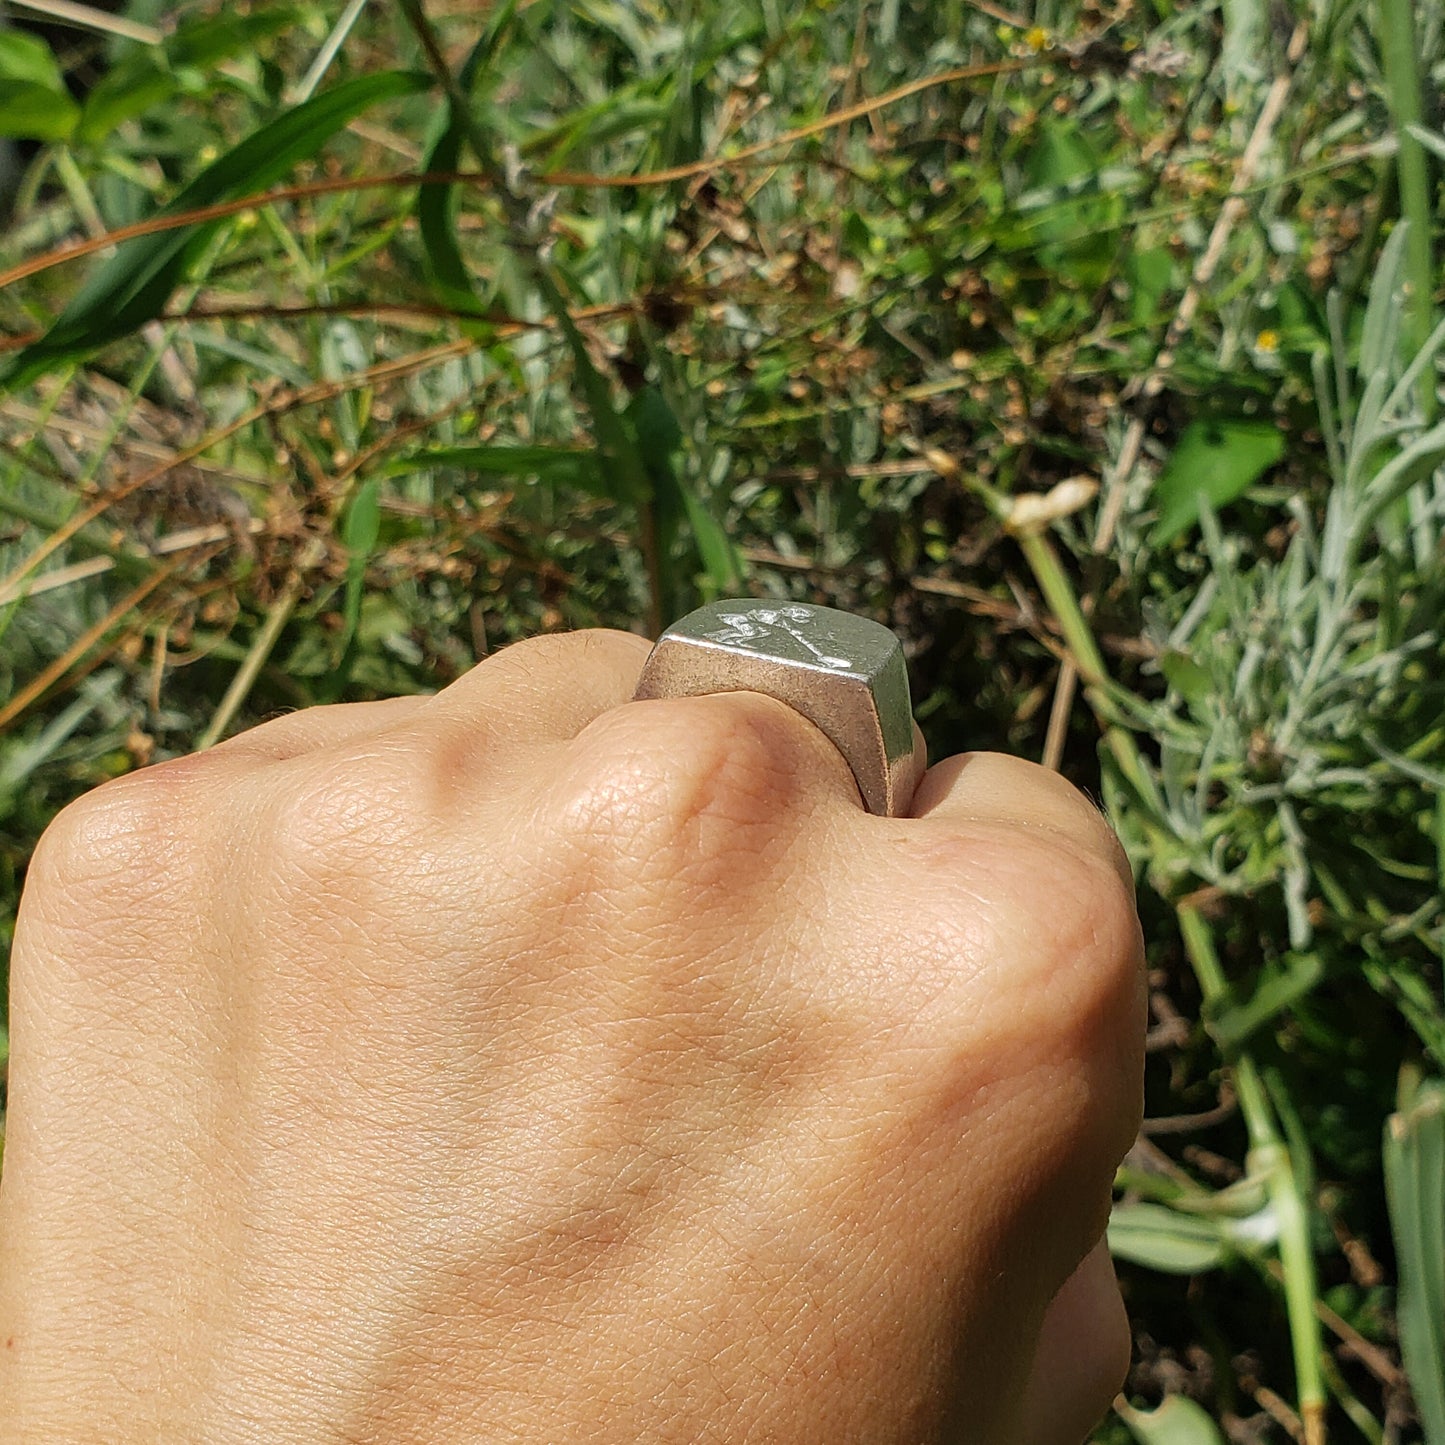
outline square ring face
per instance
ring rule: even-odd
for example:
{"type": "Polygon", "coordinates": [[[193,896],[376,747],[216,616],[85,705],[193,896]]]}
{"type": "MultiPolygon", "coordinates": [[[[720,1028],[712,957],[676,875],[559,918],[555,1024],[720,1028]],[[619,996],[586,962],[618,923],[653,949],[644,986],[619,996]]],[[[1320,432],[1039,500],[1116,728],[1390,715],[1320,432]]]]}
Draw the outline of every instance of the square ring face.
{"type": "Polygon", "coordinates": [[[818,726],[842,752],[857,780],[865,806],[872,812],[896,816],[907,807],[923,761],[917,756],[906,667],[899,639],[887,628],[867,618],[813,604],[742,598],[708,604],[673,624],[660,637],[646,663],[635,697],[641,699],[743,690],[760,692],[784,703],[818,726]]]}
{"type": "Polygon", "coordinates": [[[802,603],[761,603],[749,600],[717,602],[695,611],[670,631],[684,632],[694,638],[832,673],[847,673],[867,679],[877,676],[900,645],[892,633],[878,624],[835,609],[802,603]]]}

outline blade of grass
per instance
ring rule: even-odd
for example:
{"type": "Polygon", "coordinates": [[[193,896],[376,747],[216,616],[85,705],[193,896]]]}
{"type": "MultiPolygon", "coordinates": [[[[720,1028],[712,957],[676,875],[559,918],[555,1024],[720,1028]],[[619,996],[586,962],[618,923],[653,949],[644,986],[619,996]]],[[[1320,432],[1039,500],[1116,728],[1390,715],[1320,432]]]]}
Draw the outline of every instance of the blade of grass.
{"type": "MultiPolygon", "coordinates": [[[[448,183],[418,186],[416,210],[419,231],[434,293],[447,303],[468,310],[482,309],[456,235],[456,185],[448,183]]],[[[449,98],[443,128],[425,154],[422,165],[425,172],[455,172],[466,137],[466,118],[449,98]]],[[[497,19],[473,46],[457,79],[458,91],[470,98],[478,77],[492,58],[515,14],[515,5],[509,2],[497,19]]]]}
{"type": "MultiPolygon", "coordinates": [[[[1413,131],[1422,121],[1421,85],[1414,15],[1414,0],[1379,0],[1378,28],[1388,101],[1397,137],[1396,167],[1402,215],[1407,226],[1405,319],[1400,340],[1406,361],[1423,351],[1432,330],[1434,282],[1432,227],[1434,216],[1426,151],[1413,131]]],[[[1432,372],[1422,373],[1416,396],[1427,426],[1437,416],[1436,380],[1432,372]]]]}
{"type": "MultiPolygon", "coordinates": [[[[1278,1230],[1278,1245],[1296,1376],[1296,1386],[1307,1445],[1325,1445],[1326,1392],[1321,1367],[1323,1345],[1317,1312],[1318,1292],[1309,1224],[1309,1205],[1299,1184],[1303,1171],[1294,1161],[1291,1149],[1279,1133],[1266,1089],[1252,1056],[1241,1052],[1232,1062],[1236,1090],[1250,1140],[1249,1172],[1265,1179],[1278,1230]]],[[[1182,938],[1207,1009],[1227,997],[1227,984],[1208,923],[1196,907],[1185,904],[1176,909],[1182,938]]]]}
{"type": "Polygon", "coordinates": [[[309,100],[350,34],[369,0],[349,0],[348,5],[336,22],[301,81],[287,96],[289,103],[296,104],[309,100]]]}
{"type": "Polygon", "coordinates": [[[300,598],[305,586],[303,574],[298,572],[270,608],[262,626],[257,632],[247,653],[210,721],[195,743],[193,751],[205,751],[219,741],[249,694],[262,667],[268,658],[300,598]]]}
{"type": "Polygon", "coordinates": [[[643,553],[651,585],[649,628],[654,634],[662,629],[662,595],[670,589],[663,571],[666,561],[656,544],[652,491],[641,455],[623,417],[614,404],[608,384],[597,369],[550,266],[546,263],[525,202],[513,189],[495,159],[492,144],[472,113],[470,98],[449,66],[420,0],[401,0],[401,7],[433,71],[449,96],[453,123],[459,125],[484,172],[488,173],[506,214],[513,251],[531,279],[566,342],[601,448],[615,469],[618,494],[638,510],[643,553]]]}
{"type": "Polygon", "coordinates": [[[43,15],[56,22],[134,40],[153,46],[163,45],[165,37],[162,31],[152,26],[72,0],[10,0],[16,7],[43,15]]]}
{"type": "Polygon", "coordinates": [[[324,689],[324,701],[338,700],[349,678],[355,655],[365,583],[366,566],[375,550],[380,534],[379,481],[369,478],[358,488],[347,509],[342,538],[348,554],[343,607],[343,624],[337,664],[324,689]]]}
{"type": "Polygon", "coordinates": [[[1383,1154],[1390,1219],[1398,1257],[1401,1349],[1424,1432],[1425,1445],[1445,1445],[1445,1081],[1420,1081],[1416,1072],[1407,1069],[1401,1076],[1398,1111],[1388,1119],[1384,1137],[1383,1154]]]}
{"type": "MultiPolygon", "coordinates": [[[[174,232],[161,232],[129,242],[85,283],[42,339],[18,354],[0,372],[0,386],[17,389],[56,367],[130,333],[158,315],[213,231],[210,222],[174,232]]],[[[315,154],[347,121],[379,102],[417,93],[430,82],[414,72],[393,71],[363,76],[344,83],[289,111],[250,136],[203,170],[165,210],[178,212],[268,186],[298,162],[315,154]]]]}

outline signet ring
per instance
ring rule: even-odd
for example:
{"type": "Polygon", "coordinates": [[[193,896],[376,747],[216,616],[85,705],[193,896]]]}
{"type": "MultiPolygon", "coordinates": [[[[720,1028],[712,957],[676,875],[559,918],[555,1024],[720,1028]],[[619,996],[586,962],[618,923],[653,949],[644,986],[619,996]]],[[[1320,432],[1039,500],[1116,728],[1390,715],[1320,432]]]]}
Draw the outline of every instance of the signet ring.
{"type": "Polygon", "coordinates": [[[906,814],[922,770],[922,757],[916,743],[906,666],[900,641],[890,628],[842,610],[806,603],[745,599],[712,602],[672,624],[659,637],[646,661],[633,699],[638,700],[743,691],[762,693],[794,709],[828,736],[848,763],[868,812],[888,816],[906,814]]]}

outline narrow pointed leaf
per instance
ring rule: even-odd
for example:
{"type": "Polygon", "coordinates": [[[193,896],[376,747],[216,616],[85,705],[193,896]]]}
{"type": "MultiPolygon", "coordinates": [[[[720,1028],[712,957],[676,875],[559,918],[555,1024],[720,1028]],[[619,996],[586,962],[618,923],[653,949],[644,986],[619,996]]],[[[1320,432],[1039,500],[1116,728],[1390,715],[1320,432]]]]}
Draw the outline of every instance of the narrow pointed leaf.
{"type": "MultiPolygon", "coordinates": [[[[471,272],[461,252],[456,232],[457,188],[453,182],[419,186],[417,194],[416,211],[430,288],[439,301],[464,311],[481,311],[482,304],[473,284],[471,272]]],[[[457,171],[466,137],[466,117],[458,113],[455,104],[449,103],[445,112],[446,124],[424,156],[423,171],[440,173],[457,171]]],[[[470,94],[478,72],[494,50],[495,34],[486,34],[476,43],[457,78],[463,94],[470,94]]],[[[489,333],[493,328],[464,322],[464,330],[489,333]]]]}
{"type": "MultiPolygon", "coordinates": [[[[21,386],[54,367],[130,333],[159,314],[218,223],[212,222],[140,237],[126,243],[92,275],[43,338],[21,351],[0,378],[9,387],[21,386]]],[[[292,109],[259,130],[203,170],[161,213],[170,215],[262,190],[285,176],[297,163],[314,155],[346,123],[374,104],[412,94],[429,87],[431,78],[419,73],[394,71],[363,76],[337,86],[292,109]]]]}
{"type": "Polygon", "coordinates": [[[1425,1445],[1445,1445],[1445,1082],[1437,1080],[1401,1088],[1400,1110],[1387,1122],[1383,1151],[1387,1196],[1399,1274],[1398,1309],[1402,1355],[1423,1429],[1425,1445]]]}

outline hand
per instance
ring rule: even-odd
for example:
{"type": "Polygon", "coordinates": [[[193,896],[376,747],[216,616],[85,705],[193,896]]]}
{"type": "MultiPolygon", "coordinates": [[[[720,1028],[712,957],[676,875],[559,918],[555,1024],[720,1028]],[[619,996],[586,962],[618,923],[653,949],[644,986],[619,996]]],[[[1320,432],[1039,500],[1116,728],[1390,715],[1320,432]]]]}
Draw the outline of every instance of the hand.
{"type": "Polygon", "coordinates": [[[845,763],[820,733],[782,705],[751,693],[629,704],[646,645],[626,634],[588,632],[509,647],[437,697],[300,711],[214,749],[109,783],[60,814],[32,861],[14,949],[9,1133],[0,1201],[0,1441],[14,1442],[828,1442],[968,1442],[1077,1445],[1123,1376],[1129,1342],[1101,1239],[1115,1163],[1133,1140],[1140,1105],[1143,1009],[1139,938],[1125,861],[1097,810],[1051,773],[1001,756],[968,755],[932,769],[907,820],[864,814],[845,763]]]}

